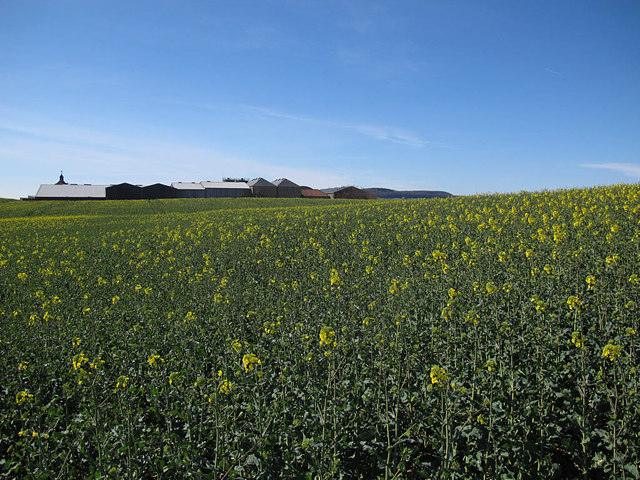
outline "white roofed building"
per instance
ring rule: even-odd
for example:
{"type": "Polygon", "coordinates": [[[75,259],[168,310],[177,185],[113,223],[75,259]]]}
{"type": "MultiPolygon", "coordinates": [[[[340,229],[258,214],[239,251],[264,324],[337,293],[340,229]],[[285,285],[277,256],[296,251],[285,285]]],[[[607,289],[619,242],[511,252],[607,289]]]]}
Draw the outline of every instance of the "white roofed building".
{"type": "Polygon", "coordinates": [[[106,199],[106,191],[107,185],[96,185],[86,184],[82,185],[74,184],[62,184],[42,184],[35,195],[35,200],[89,200],[106,199]]]}
{"type": "Polygon", "coordinates": [[[205,198],[205,189],[201,182],[172,182],[171,186],[177,190],[177,198],[205,198]]]}
{"type": "Polygon", "coordinates": [[[232,197],[230,198],[250,197],[252,193],[250,187],[244,182],[223,181],[219,182],[203,181],[201,183],[205,190],[205,196],[209,198],[232,197]]]}
{"type": "Polygon", "coordinates": [[[174,182],[170,185],[178,191],[178,198],[230,198],[247,197],[251,196],[251,188],[244,182],[222,181],[224,182],[201,181],[203,182],[174,182]]]}

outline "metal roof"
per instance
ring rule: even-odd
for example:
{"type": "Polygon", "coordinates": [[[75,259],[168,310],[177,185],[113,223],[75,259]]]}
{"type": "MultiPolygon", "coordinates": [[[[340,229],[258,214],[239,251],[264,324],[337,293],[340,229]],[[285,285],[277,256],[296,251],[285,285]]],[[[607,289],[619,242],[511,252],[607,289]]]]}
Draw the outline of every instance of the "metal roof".
{"type": "Polygon", "coordinates": [[[107,188],[120,187],[131,187],[142,188],[142,186],[140,185],[135,185],[125,182],[118,184],[114,184],[107,186],[107,188]]]}
{"type": "Polygon", "coordinates": [[[322,191],[329,194],[338,192],[343,190],[352,189],[359,192],[363,192],[365,191],[361,189],[354,186],[341,186],[343,187],[338,187],[322,189],[320,190],[322,191]]]}
{"type": "Polygon", "coordinates": [[[279,187],[293,187],[297,188],[300,186],[285,178],[280,178],[275,180],[271,183],[279,187]]]}
{"type": "Polygon", "coordinates": [[[301,191],[301,196],[304,197],[311,198],[315,197],[320,198],[329,198],[328,194],[320,190],[308,188],[302,188],[301,191]]]}
{"type": "Polygon", "coordinates": [[[141,188],[145,189],[156,188],[160,187],[165,188],[174,188],[167,185],[160,183],[157,183],[153,184],[147,185],[141,188]]]}
{"type": "Polygon", "coordinates": [[[106,198],[106,191],[107,185],[93,185],[87,184],[83,185],[69,184],[42,184],[39,188],[34,198],[106,198]]]}
{"type": "Polygon", "coordinates": [[[236,189],[251,190],[248,184],[244,182],[200,182],[204,189],[236,189]]]}
{"type": "Polygon", "coordinates": [[[276,186],[272,183],[261,177],[260,177],[253,179],[248,182],[247,185],[251,187],[255,186],[262,187],[274,187],[276,186]]]}
{"type": "Polygon", "coordinates": [[[342,190],[349,187],[333,187],[331,188],[325,188],[320,190],[323,192],[329,194],[334,193],[337,191],[342,190]]]}
{"type": "Polygon", "coordinates": [[[203,186],[201,182],[172,182],[171,185],[173,187],[180,190],[204,190],[205,187],[203,186]]]}

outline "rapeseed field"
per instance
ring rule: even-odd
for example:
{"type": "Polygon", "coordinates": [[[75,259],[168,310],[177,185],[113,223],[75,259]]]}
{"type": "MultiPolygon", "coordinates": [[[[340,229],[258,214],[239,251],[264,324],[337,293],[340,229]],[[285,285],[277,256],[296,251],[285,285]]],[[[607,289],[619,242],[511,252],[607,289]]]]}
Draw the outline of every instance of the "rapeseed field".
{"type": "Polygon", "coordinates": [[[0,202],[0,475],[5,478],[53,479],[58,478],[364,479],[473,478],[640,478],[639,304],[640,300],[640,185],[623,185],[588,189],[406,201],[188,200],[88,202],[0,202]]]}

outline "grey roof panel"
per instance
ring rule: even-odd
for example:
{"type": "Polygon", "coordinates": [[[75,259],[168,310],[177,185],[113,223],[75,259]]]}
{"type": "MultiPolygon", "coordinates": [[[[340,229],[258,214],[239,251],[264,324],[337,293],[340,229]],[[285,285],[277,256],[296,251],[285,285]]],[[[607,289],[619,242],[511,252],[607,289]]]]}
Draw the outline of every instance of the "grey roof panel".
{"type": "Polygon", "coordinates": [[[173,182],[172,181],[171,186],[179,190],[204,190],[205,188],[202,184],[201,182],[173,182]]]}
{"type": "Polygon", "coordinates": [[[261,177],[259,177],[249,181],[247,184],[251,187],[255,186],[262,187],[274,187],[276,186],[272,183],[261,177]]]}
{"type": "Polygon", "coordinates": [[[248,184],[244,182],[201,182],[201,183],[205,189],[238,189],[251,190],[248,184]]]}
{"type": "Polygon", "coordinates": [[[292,187],[297,188],[300,186],[285,178],[280,178],[271,183],[275,185],[281,187],[292,187]]]}
{"type": "Polygon", "coordinates": [[[106,198],[106,191],[107,185],[82,185],[68,184],[64,185],[48,184],[42,184],[36,193],[35,198],[106,198]]]}

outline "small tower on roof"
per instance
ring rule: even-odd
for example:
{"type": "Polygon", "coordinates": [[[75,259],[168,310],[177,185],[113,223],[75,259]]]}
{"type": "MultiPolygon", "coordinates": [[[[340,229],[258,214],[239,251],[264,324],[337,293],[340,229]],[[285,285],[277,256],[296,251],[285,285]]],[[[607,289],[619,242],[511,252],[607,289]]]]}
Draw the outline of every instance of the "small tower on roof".
{"type": "Polygon", "coordinates": [[[58,185],[67,185],[67,182],[65,182],[64,177],[62,172],[62,170],[60,174],[59,181],[55,184],[58,185]]]}

